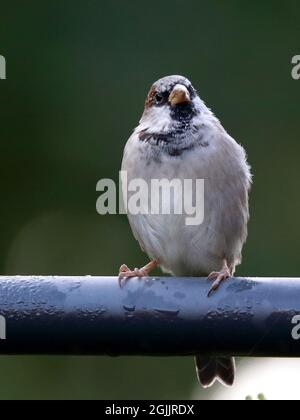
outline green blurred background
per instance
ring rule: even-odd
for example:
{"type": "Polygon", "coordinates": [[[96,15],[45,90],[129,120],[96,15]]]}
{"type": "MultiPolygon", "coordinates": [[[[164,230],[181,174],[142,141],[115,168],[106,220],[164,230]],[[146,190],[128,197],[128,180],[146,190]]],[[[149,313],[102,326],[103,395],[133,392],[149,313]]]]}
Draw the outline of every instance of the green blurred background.
{"type": "MultiPolygon", "coordinates": [[[[0,265],[2,274],[53,274],[74,275],[95,274],[110,275],[116,273],[121,262],[135,267],[146,261],[133,238],[126,217],[96,215],[96,182],[102,177],[117,179],[124,145],[141,114],[144,100],[149,87],[157,79],[168,74],[183,74],[191,79],[201,96],[216,113],[230,133],[246,147],[255,177],[251,201],[251,215],[250,234],[239,274],[258,276],[300,276],[298,261],[300,229],[299,164],[300,143],[299,135],[300,83],[291,79],[291,58],[300,52],[299,1],[199,1],[194,0],[110,1],[73,0],[15,1],[6,2],[0,0],[0,53],[7,59],[7,81],[0,80],[1,192],[1,218],[0,265]]],[[[90,358],[1,357],[0,362],[0,398],[91,398],[189,398],[196,384],[192,359],[90,358]]]]}

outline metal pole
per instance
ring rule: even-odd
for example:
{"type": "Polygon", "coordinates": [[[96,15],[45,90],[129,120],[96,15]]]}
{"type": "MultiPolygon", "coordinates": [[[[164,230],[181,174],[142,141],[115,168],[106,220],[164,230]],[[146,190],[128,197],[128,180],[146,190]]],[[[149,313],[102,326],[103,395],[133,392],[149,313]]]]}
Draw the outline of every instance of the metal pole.
{"type": "Polygon", "coordinates": [[[300,315],[300,279],[228,279],[211,298],[207,298],[207,292],[210,285],[209,280],[197,278],[163,278],[131,279],[121,290],[115,277],[53,277],[20,276],[16,277],[0,277],[0,354],[16,354],[121,355],[169,356],[203,354],[242,356],[300,357],[300,343],[292,335],[296,315],[300,315]]]}

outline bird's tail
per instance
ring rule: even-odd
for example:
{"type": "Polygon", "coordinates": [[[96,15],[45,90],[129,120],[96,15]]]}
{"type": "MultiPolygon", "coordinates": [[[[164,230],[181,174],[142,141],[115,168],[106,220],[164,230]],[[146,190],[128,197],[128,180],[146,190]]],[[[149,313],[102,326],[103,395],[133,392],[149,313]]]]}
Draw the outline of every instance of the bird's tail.
{"type": "Polygon", "coordinates": [[[205,388],[211,387],[215,382],[217,380],[226,386],[231,386],[234,384],[235,374],[235,360],[232,358],[218,357],[214,357],[196,356],[195,360],[196,364],[196,368],[198,379],[201,385],[205,388]]]}

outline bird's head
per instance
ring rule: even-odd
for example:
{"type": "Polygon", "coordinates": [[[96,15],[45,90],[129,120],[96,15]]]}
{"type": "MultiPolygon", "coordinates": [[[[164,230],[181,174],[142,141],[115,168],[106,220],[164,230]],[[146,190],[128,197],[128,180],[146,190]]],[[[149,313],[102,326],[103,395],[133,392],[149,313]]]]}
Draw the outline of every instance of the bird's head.
{"type": "Polygon", "coordinates": [[[149,156],[155,155],[156,160],[159,160],[162,155],[166,155],[176,157],[180,156],[185,152],[191,151],[198,147],[206,147],[207,143],[206,136],[204,136],[205,127],[211,123],[216,125],[216,120],[212,113],[200,98],[190,81],[186,78],[181,76],[168,76],[156,82],[151,88],[145,103],[145,109],[139,125],[135,131],[139,140],[150,147],[149,156]]]}
{"type": "Polygon", "coordinates": [[[194,118],[201,114],[201,107],[203,104],[191,83],[187,78],[180,76],[168,76],[156,82],[151,88],[145,103],[145,110],[141,122],[149,125],[155,131],[160,132],[164,132],[181,127],[186,128],[190,125],[194,118]]]}

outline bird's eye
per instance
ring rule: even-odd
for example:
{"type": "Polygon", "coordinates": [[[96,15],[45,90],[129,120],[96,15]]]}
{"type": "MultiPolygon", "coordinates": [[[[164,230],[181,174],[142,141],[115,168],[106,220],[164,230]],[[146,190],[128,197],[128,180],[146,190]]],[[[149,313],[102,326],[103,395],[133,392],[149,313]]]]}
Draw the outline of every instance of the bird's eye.
{"type": "Polygon", "coordinates": [[[158,104],[162,104],[164,100],[164,96],[161,94],[157,93],[155,96],[155,102],[158,104]]]}

